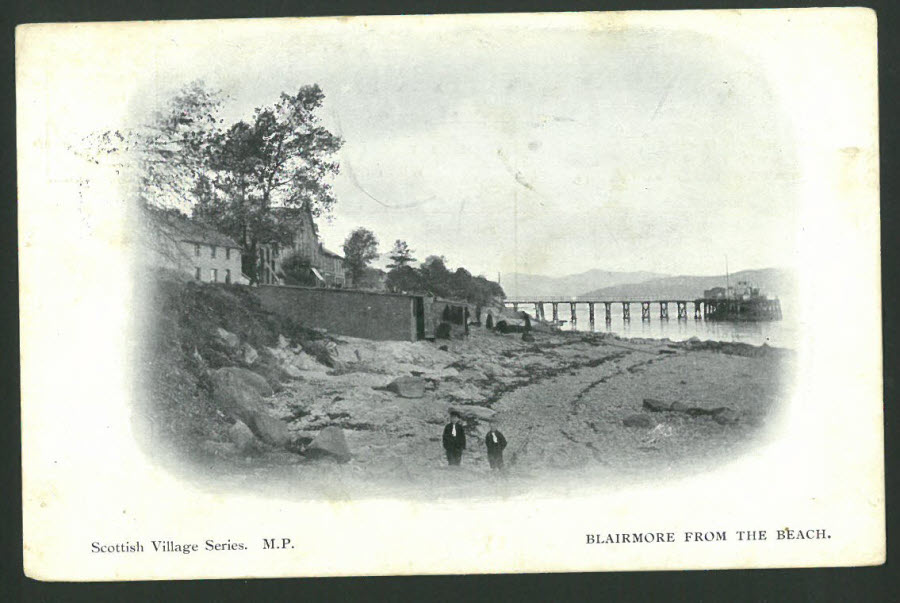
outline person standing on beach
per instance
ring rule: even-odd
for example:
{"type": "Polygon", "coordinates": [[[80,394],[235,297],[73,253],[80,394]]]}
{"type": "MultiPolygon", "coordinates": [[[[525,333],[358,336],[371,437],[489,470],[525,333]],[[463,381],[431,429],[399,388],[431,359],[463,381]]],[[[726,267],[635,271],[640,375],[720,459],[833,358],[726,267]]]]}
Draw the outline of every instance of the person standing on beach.
{"type": "Polygon", "coordinates": [[[449,466],[456,466],[460,465],[462,453],[466,446],[465,432],[461,420],[461,415],[456,411],[450,411],[450,422],[444,428],[442,440],[449,466]]]}
{"type": "Polygon", "coordinates": [[[496,429],[494,421],[489,421],[490,428],[485,437],[485,442],[487,449],[489,462],[491,469],[499,470],[503,469],[503,451],[507,445],[507,441],[501,432],[496,429]]]}

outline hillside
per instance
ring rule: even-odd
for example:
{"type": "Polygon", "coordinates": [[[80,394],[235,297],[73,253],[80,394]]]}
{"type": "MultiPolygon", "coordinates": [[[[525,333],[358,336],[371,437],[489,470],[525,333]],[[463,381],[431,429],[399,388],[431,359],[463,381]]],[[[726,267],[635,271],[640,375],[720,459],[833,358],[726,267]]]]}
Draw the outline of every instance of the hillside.
{"type": "Polygon", "coordinates": [[[518,273],[501,274],[501,284],[508,297],[513,298],[546,297],[569,297],[579,295],[585,292],[603,287],[611,287],[631,283],[637,283],[668,276],[663,274],[644,271],[632,272],[619,272],[596,269],[577,274],[555,277],[518,273]]]}
{"type": "MultiPolygon", "coordinates": [[[[661,298],[678,299],[694,299],[702,295],[704,290],[725,285],[726,279],[725,274],[717,276],[694,276],[684,275],[650,279],[640,282],[626,283],[583,291],[579,294],[579,298],[618,299],[657,299],[661,298]]],[[[747,270],[730,274],[729,278],[732,284],[742,280],[748,281],[759,287],[763,293],[773,296],[785,297],[791,295],[795,288],[795,277],[791,271],[777,268],[769,268],[757,270],[747,270]]]]}

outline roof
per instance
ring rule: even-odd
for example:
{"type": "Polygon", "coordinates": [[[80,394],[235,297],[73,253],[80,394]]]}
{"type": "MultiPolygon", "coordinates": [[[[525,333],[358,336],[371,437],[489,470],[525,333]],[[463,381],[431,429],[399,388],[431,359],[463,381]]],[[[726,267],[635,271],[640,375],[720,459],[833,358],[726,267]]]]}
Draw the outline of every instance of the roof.
{"type": "Polygon", "coordinates": [[[334,252],[329,250],[323,246],[320,246],[320,250],[322,254],[344,260],[343,256],[340,255],[334,252]]]}
{"type": "Polygon", "coordinates": [[[171,212],[153,209],[147,209],[148,216],[152,220],[171,237],[177,240],[194,243],[199,243],[236,248],[240,247],[232,238],[226,235],[183,215],[171,212]]]}

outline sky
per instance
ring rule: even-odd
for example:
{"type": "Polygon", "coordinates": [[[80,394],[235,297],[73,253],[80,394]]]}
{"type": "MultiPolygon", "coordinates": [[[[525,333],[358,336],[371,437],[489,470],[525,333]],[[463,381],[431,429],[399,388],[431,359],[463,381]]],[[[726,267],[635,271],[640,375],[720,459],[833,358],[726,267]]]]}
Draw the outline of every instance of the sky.
{"type": "Polygon", "coordinates": [[[793,120],[771,78],[772,63],[754,55],[752,43],[733,43],[725,33],[712,34],[683,27],[624,27],[570,19],[405,21],[375,20],[288,22],[275,33],[251,27],[206,31],[200,41],[187,30],[169,29],[146,50],[146,70],[124,94],[134,116],[164,102],[173,89],[197,78],[227,94],[226,120],[248,118],[254,109],[306,84],[318,83],[324,91],[323,123],[346,140],[339,156],[341,172],[334,182],[338,201],[330,218],[318,221],[324,245],[338,251],[349,231],[361,225],[375,232],[385,253],[397,238],[406,240],[420,260],[431,254],[445,255],[450,266],[465,266],[474,274],[521,273],[564,275],[595,269],[696,274],[722,274],[726,254],[731,270],[792,265],[800,176],[793,120]]]}

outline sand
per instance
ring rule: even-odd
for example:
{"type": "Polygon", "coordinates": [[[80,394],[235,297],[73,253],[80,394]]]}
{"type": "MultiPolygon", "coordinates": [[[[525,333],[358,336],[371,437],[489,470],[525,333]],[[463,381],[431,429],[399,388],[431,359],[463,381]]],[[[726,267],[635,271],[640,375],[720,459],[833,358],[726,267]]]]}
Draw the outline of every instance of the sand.
{"type": "Polygon", "coordinates": [[[334,353],[341,361],[335,370],[313,365],[270,400],[270,413],[287,421],[293,435],[305,443],[327,425],[342,427],[354,458],[345,464],[283,452],[271,452],[235,460],[213,474],[218,485],[224,480],[234,487],[261,489],[291,497],[345,499],[374,496],[439,499],[463,496],[520,496],[541,489],[612,487],[696,473],[734,460],[766,442],[784,407],[794,363],[792,352],[773,348],[711,342],[625,339],[603,334],[535,333],[535,342],[524,342],[519,334],[503,335],[475,328],[467,339],[431,342],[374,342],[340,337],[334,353]],[[452,407],[466,414],[467,448],[460,468],[448,468],[439,437],[452,407]],[[483,441],[490,413],[509,442],[504,472],[490,471],[483,441]],[[383,388],[399,375],[423,378],[426,392],[420,398],[405,398],[383,388]],[[693,412],[652,412],[644,408],[644,398],[699,410],[693,412]],[[631,428],[623,424],[627,416],[645,416],[646,425],[631,428]],[[699,413],[725,407],[729,421],[718,422],[713,415],[699,413]]]}

